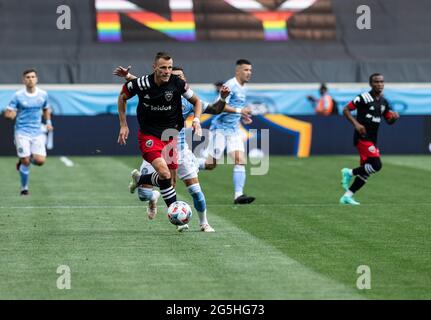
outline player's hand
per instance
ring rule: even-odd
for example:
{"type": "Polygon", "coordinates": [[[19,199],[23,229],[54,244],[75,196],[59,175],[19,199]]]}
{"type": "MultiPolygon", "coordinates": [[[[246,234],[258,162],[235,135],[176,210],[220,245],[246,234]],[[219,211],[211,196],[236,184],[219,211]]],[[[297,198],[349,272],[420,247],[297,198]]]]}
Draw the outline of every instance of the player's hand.
{"type": "Polygon", "coordinates": [[[242,115],[242,119],[241,117],[243,123],[247,125],[252,123],[253,121],[251,117],[252,116],[246,115],[242,115]]]}
{"type": "Polygon", "coordinates": [[[48,131],[53,131],[54,129],[55,128],[51,125],[48,125],[47,123],[46,128],[48,131]]]}
{"type": "Polygon", "coordinates": [[[126,67],[128,68],[121,67],[123,66],[119,66],[113,70],[113,75],[115,75],[119,77],[126,78],[129,73],[129,71],[131,68],[131,66],[126,67]]]}
{"type": "Polygon", "coordinates": [[[395,121],[399,119],[400,117],[399,113],[397,112],[392,111],[391,113],[393,121],[395,121]]]}
{"type": "Polygon", "coordinates": [[[231,93],[230,88],[224,85],[223,85],[220,90],[219,92],[221,97],[221,98],[226,99],[230,94],[231,93]]]}
{"type": "Polygon", "coordinates": [[[126,141],[128,138],[129,132],[129,128],[126,126],[121,126],[117,142],[121,145],[126,145],[126,141]]]}
{"type": "Polygon", "coordinates": [[[192,127],[194,132],[195,132],[196,135],[201,136],[202,136],[202,131],[201,127],[200,122],[198,119],[194,119],[192,123],[192,127]]]}
{"type": "Polygon", "coordinates": [[[360,135],[361,136],[365,136],[366,134],[366,129],[363,125],[359,124],[358,123],[355,127],[355,128],[358,132],[360,135]]]}
{"type": "Polygon", "coordinates": [[[241,115],[246,117],[250,117],[252,113],[251,109],[250,107],[246,107],[242,109],[241,110],[241,115]]]}

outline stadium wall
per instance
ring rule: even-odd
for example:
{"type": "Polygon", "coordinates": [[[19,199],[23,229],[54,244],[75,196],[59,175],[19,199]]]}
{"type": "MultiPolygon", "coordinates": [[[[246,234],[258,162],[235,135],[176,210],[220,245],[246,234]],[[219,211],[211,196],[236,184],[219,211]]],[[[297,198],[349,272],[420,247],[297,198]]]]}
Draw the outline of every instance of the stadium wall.
{"type": "MultiPolygon", "coordinates": [[[[54,142],[54,148],[47,153],[51,155],[84,155],[88,156],[109,155],[139,155],[139,151],[136,136],[138,128],[135,116],[128,116],[128,122],[131,132],[126,146],[117,145],[118,129],[118,116],[105,114],[94,116],[55,116],[53,122],[55,127],[54,142]]],[[[356,150],[353,146],[353,128],[342,116],[323,117],[311,116],[299,116],[292,119],[311,125],[309,152],[300,154],[301,143],[300,139],[309,139],[301,136],[305,133],[297,127],[276,123],[267,114],[254,117],[254,124],[246,129],[269,129],[269,153],[273,155],[296,155],[300,156],[319,155],[356,154],[356,150]]],[[[380,132],[378,145],[381,150],[382,154],[426,154],[430,152],[431,136],[431,116],[403,116],[394,127],[382,123],[380,132]]],[[[13,142],[13,123],[4,118],[0,118],[0,156],[12,156],[16,154],[13,142]]],[[[259,140],[261,130],[250,138],[259,140]]],[[[209,121],[205,121],[203,127],[209,127],[209,121]]],[[[291,120],[291,117],[281,116],[291,120]]]]}

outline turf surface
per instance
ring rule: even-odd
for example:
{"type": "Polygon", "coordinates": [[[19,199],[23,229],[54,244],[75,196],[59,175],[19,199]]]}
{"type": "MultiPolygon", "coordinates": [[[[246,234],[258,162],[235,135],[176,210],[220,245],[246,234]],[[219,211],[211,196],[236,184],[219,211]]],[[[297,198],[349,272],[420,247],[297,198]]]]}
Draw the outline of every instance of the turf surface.
{"type": "MultiPolygon", "coordinates": [[[[306,159],[271,157],[269,174],[262,176],[248,176],[245,192],[258,198],[251,206],[234,206],[232,202],[232,165],[219,165],[214,172],[202,172],[199,177],[207,198],[209,221],[217,232],[213,234],[199,233],[197,214],[192,219],[190,232],[179,234],[167,220],[162,201],[159,208],[160,213],[154,221],[147,220],[144,204],[127,192],[129,173],[139,162],[139,157],[70,157],[75,166],[68,167],[56,157],[49,157],[46,166],[39,168],[32,167],[30,182],[30,197],[19,197],[18,174],[14,169],[15,157],[0,157],[0,244],[0,299],[339,299],[431,299],[431,200],[429,196],[431,176],[431,158],[424,156],[383,156],[384,167],[355,198],[362,203],[357,207],[337,205],[341,192],[339,171],[343,166],[356,166],[357,157],[313,157],[306,159]],[[68,265],[71,270],[71,290],[59,290],[56,285],[58,265],[68,265]],[[356,272],[359,265],[368,265],[371,271],[371,290],[359,290],[355,284],[359,276],[356,272]]],[[[179,197],[191,203],[185,188],[178,182],[179,197]]]]}

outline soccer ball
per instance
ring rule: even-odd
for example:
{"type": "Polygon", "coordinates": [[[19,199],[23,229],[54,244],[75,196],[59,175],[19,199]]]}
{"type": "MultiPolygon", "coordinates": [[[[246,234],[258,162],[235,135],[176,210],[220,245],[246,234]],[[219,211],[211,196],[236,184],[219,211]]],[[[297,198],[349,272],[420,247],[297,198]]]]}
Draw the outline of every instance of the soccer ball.
{"type": "Polygon", "coordinates": [[[191,219],[192,217],[192,210],[188,204],[186,202],[182,201],[176,201],[169,206],[168,211],[168,218],[172,224],[177,225],[184,225],[188,223],[191,219]]]}

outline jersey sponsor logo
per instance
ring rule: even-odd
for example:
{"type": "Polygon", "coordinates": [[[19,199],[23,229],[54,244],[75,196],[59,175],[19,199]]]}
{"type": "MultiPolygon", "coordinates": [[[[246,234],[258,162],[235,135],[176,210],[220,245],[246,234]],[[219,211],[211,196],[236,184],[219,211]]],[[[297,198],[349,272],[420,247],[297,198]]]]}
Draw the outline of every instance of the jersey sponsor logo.
{"type": "Polygon", "coordinates": [[[168,111],[172,109],[172,106],[170,105],[167,106],[163,105],[158,105],[156,106],[151,106],[151,111],[168,111]]]}
{"type": "Polygon", "coordinates": [[[173,92],[171,91],[166,91],[164,95],[167,102],[170,102],[172,100],[173,96],[173,92]]]}
{"type": "Polygon", "coordinates": [[[369,119],[371,119],[371,121],[375,123],[379,123],[381,122],[381,118],[379,117],[375,117],[370,114],[366,114],[366,116],[365,117],[369,119]]]}
{"type": "Polygon", "coordinates": [[[145,144],[147,146],[145,147],[151,148],[153,146],[154,142],[154,141],[150,139],[148,140],[147,140],[145,144]]]}
{"type": "Polygon", "coordinates": [[[369,152],[374,153],[377,151],[376,147],[375,146],[371,146],[368,148],[369,152]]]}

